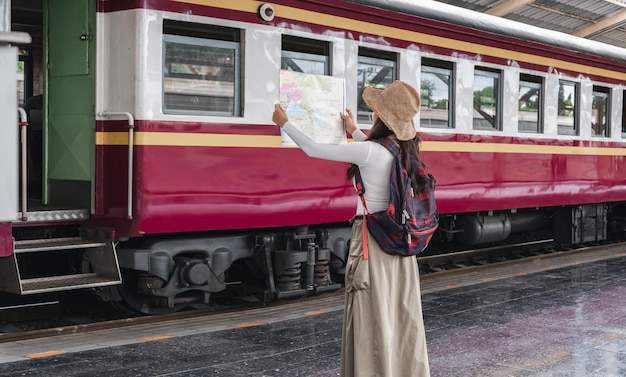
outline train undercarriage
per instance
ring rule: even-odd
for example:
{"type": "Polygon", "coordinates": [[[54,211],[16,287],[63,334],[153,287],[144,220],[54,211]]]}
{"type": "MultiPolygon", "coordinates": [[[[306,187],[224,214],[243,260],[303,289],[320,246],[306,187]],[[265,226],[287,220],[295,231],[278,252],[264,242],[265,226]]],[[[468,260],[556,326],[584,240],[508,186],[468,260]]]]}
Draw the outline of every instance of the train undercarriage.
{"type": "MultiPolygon", "coordinates": [[[[191,305],[209,304],[212,295],[233,286],[246,286],[262,301],[306,296],[341,288],[351,232],[349,223],[262,230],[199,234],[150,235],[117,243],[109,242],[112,250],[94,252],[92,247],[45,250],[20,254],[15,263],[20,265],[18,279],[45,281],[59,277],[106,275],[108,270],[113,279],[106,284],[98,284],[90,287],[103,300],[110,301],[123,310],[151,315],[177,311],[191,305]],[[107,255],[117,256],[117,266],[112,269],[112,262],[107,255]],[[115,281],[115,268],[120,272],[121,278],[115,281]]],[[[451,215],[441,216],[439,229],[424,255],[457,252],[484,247],[542,240],[551,240],[555,243],[568,245],[608,240],[621,235],[626,229],[626,207],[623,203],[570,206],[451,215]]],[[[67,225],[15,232],[17,243],[32,241],[38,233],[45,234],[46,238],[37,240],[39,245],[50,244],[59,246],[58,240],[65,240],[75,232],[87,243],[99,239],[107,246],[106,235],[86,231],[67,225]]],[[[57,289],[61,290],[84,287],[64,286],[57,289]]],[[[7,291],[26,295],[30,292],[7,291]]]]}

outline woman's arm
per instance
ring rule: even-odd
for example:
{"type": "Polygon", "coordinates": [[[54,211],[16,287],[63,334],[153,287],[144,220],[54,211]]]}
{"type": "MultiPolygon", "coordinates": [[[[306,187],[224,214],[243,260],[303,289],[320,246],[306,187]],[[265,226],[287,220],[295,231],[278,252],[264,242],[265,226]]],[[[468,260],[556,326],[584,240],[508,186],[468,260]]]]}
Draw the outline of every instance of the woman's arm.
{"type": "MultiPolygon", "coordinates": [[[[272,118],[273,122],[283,129],[304,152],[311,157],[335,161],[348,162],[363,166],[367,161],[371,152],[371,143],[326,144],[317,143],[288,122],[288,118],[283,108],[276,103],[272,118]]],[[[351,111],[347,108],[347,115],[340,114],[346,123],[347,130],[365,136],[362,132],[355,127],[351,111]]]]}
{"type": "MultiPolygon", "coordinates": [[[[358,141],[365,141],[368,137],[361,130],[357,128],[352,111],[348,108],[346,108],[346,113],[340,113],[340,118],[344,121],[347,132],[352,136],[353,140],[358,141]]],[[[283,108],[278,104],[276,104],[272,119],[279,127],[281,127],[288,122],[288,118],[283,108]]]]}
{"type": "Polygon", "coordinates": [[[358,141],[364,141],[367,139],[367,135],[363,133],[360,129],[356,129],[351,135],[352,135],[353,140],[358,141]]]}
{"type": "Polygon", "coordinates": [[[346,131],[352,136],[353,140],[358,141],[366,141],[367,137],[361,130],[357,128],[352,111],[348,108],[346,108],[346,114],[340,113],[341,118],[344,122],[346,127],[346,131]]]}
{"type": "Polygon", "coordinates": [[[328,144],[318,143],[313,140],[303,133],[290,123],[286,122],[282,128],[292,139],[308,156],[327,160],[353,163],[359,165],[364,165],[367,161],[371,152],[371,143],[328,144]]]}

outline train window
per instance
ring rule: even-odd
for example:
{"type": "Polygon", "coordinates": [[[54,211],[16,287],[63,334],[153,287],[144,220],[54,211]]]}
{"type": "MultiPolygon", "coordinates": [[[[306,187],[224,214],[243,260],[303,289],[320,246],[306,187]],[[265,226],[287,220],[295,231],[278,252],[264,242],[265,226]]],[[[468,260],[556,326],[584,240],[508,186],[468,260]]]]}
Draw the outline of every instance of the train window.
{"type": "Polygon", "coordinates": [[[559,135],[578,135],[578,116],[577,112],[578,96],[579,91],[577,83],[561,80],[559,81],[558,104],[558,118],[557,116],[558,132],[559,135]]]}
{"type": "Polygon", "coordinates": [[[453,63],[431,59],[423,58],[421,68],[421,82],[420,86],[421,98],[420,126],[424,127],[439,128],[453,128],[453,108],[453,63]]]}
{"type": "Polygon", "coordinates": [[[518,105],[518,131],[524,133],[542,133],[542,117],[543,77],[520,74],[518,105]]]}
{"type": "Polygon", "coordinates": [[[166,20],[164,24],[163,47],[163,113],[186,114],[205,114],[227,116],[240,116],[240,55],[239,30],[208,25],[200,25],[166,20]]]}
{"type": "Polygon", "coordinates": [[[26,95],[25,94],[25,66],[24,61],[20,59],[17,64],[17,101],[18,107],[23,107],[25,100],[26,95]]]}
{"type": "Polygon", "coordinates": [[[489,70],[482,68],[476,68],[474,72],[473,96],[473,128],[476,130],[501,130],[500,112],[501,100],[501,92],[500,88],[501,78],[501,71],[489,70]]]}
{"type": "Polygon", "coordinates": [[[330,75],[329,55],[330,47],[328,42],[283,35],[282,38],[282,46],[281,69],[319,75],[330,75]]]}
{"type": "Polygon", "coordinates": [[[358,100],[357,109],[357,123],[369,123],[372,119],[372,113],[363,100],[361,94],[366,87],[371,87],[377,89],[386,89],[397,77],[397,53],[374,50],[360,47],[358,54],[357,79],[358,100]]]}
{"type": "Polygon", "coordinates": [[[597,136],[606,137],[610,136],[609,129],[610,131],[610,89],[608,88],[593,86],[592,99],[592,109],[591,132],[592,136],[597,136]]]}
{"type": "Polygon", "coordinates": [[[20,49],[18,54],[17,73],[17,97],[18,107],[23,107],[27,99],[33,96],[33,78],[32,57],[29,50],[20,49]]]}

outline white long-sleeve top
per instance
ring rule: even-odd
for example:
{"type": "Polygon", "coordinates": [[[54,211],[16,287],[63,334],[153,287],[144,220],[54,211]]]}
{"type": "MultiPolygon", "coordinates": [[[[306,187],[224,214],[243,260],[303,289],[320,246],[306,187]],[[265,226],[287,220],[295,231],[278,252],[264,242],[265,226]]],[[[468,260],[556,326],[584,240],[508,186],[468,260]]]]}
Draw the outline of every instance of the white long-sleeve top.
{"type": "MultiPolygon", "coordinates": [[[[383,146],[374,142],[366,141],[367,136],[358,129],[351,135],[356,142],[344,144],[329,144],[317,143],[288,122],[282,128],[292,139],[308,156],[327,160],[353,163],[359,167],[365,189],[365,198],[369,214],[387,209],[389,201],[389,180],[393,155],[383,146]]],[[[360,198],[357,203],[356,216],[364,213],[360,198]]]]}

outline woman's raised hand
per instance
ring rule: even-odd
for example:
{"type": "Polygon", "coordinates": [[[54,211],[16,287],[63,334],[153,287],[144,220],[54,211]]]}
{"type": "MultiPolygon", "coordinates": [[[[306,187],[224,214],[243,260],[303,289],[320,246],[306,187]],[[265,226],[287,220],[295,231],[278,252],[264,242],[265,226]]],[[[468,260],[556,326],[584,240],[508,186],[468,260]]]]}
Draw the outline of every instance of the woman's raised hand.
{"type": "Polygon", "coordinates": [[[275,108],[273,113],[272,120],[276,125],[282,128],[284,124],[288,122],[288,118],[286,113],[279,103],[275,104],[275,108]]]}
{"type": "Polygon", "coordinates": [[[351,136],[356,129],[357,129],[354,118],[353,114],[349,108],[346,108],[346,114],[340,112],[340,116],[343,121],[344,121],[346,128],[347,131],[351,136]]]}

